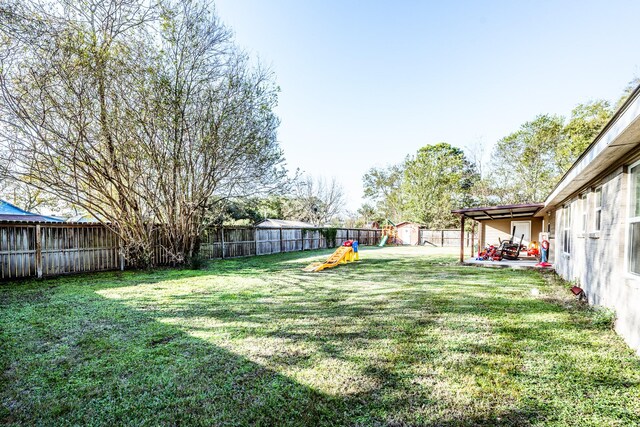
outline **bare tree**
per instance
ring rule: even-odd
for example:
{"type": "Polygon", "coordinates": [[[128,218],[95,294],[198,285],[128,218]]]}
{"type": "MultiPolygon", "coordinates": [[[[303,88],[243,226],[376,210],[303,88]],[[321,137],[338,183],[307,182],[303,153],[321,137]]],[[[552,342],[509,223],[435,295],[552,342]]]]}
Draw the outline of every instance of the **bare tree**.
{"type": "Polygon", "coordinates": [[[17,181],[7,179],[0,182],[0,199],[4,200],[26,210],[46,214],[57,214],[61,216],[70,216],[78,214],[74,207],[62,201],[56,196],[33,186],[17,181]]]}
{"type": "Polygon", "coordinates": [[[53,193],[99,217],[123,239],[128,257],[138,265],[152,265],[153,244],[160,240],[175,262],[181,263],[198,251],[198,239],[206,223],[207,212],[218,209],[228,197],[258,193],[269,185],[276,185],[284,172],[280,166],[283,157],[275,139],[278,120],[273,111],[278,95],[270,72],[250,67],[247,57],[234,46],[230,34],[206,4],[194,1],[177,2],[165,1],[153,7],[141,0],[90,0],[86,2],[62,0],[52,7],[35,1],[29,3],[5,2],[0,8],[3,18],[1,32],[0,113],[0,152],[11,167],[8,172],[12,178],[53,193]]]}
{"type": "Polygon", "coordinates": [[[469,161],[473,166],[476,172],[477,176],[473,181],[473,186],[467,201],[467,206],[485,206],[499,203],[500,198],[499,191],[493,186],[488,174],[485,157],[484,146],[481,141],[477,141],[475,144],[465,147],[465,153],[469,161]]]}
{"type": "Polygon", "coordinates": [[[315,225],[324,225],[337,218],[339,214],[343,212],[345,199],[344,196],[344,190],[334,177],[328,181],[321,177],[315,178],[309,175],[298,180],[294,189],[294,199],[295,213],[291,214],[297,219],[309,222],[315,225]]]}

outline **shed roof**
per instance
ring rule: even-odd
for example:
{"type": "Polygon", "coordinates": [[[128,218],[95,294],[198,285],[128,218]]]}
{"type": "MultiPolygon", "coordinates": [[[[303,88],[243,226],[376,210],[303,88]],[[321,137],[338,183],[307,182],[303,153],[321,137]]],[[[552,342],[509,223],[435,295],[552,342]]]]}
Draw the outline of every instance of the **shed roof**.
{"type": "Polygon", "coordinates": [[[452,213],[459,214],[471,219],[480,221],[483,220],[533,217],[541,208],[545,207],[543,203],[530,203],[528,204],[518,204],[498,206],[467,208],[465,209],[453,210],[452,213]]]}
{"type": "Polygon", "coordinates": [[[63,220],[58,218],[33,213],[20,208],[10,203],[0,199],[0,221],[7,221],[14,222],[18,221],[23,222],[63,222],[63,220]]]}
{"type": "Polygon", "coordinates": [[[256,227],[265,228],[316,228],[316,226],[312,224],[306,222],[300,221],[284,220],[276,219],[266,219],[256,224],[256,227]]]}
{"type": "MultiPolygon", "coordinates": [[[[66,222],[71,223],[100,223],[101,221],[93,215],[88,213],[83,213],[85,214],[80,214],[67,219],[66,222]]],[[[102,222],[106,223],[110,222],[105,220],[106,221],[102,221],[102,222]]]]}
{"type": "Polygon", "coordinates": [[[409,221],[403,221],[396,224],[395,223],[396,228],[403,227],[409,225],[416,225],[419,227],[423,227],[426,225],[415,222],[409,221]]]}

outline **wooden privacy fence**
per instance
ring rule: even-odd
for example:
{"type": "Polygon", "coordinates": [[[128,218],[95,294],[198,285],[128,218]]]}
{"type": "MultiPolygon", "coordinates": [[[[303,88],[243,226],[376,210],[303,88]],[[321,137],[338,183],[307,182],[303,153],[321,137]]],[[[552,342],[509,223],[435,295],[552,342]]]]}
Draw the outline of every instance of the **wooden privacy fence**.
{"type": "MultiPolygon", "coordinates": [[[[49,277],[65,274],[122,269],[126,267],[117,235],[100,224],[39,223],[0,223],[0,280],[4,280],[28,277],[49,277]]],[[[319,230],[280,228],[224,227],[205,230],[201,245],[201,255],[207,259],[230,258],[327,248],[329,243],[319,230]]],[[[345,240],[358,240],[361,245],[376,245],[381,237],[381,230],[363,229],[338,229],[335,241],[336,246],[342,245],[345,240]]],[[[166,246],[159,238],[154,249],[154,261],[159,265],[168,265],[172,261],[166,246]]]]}
{"type": "Polygon", "coordinates": [[[110,270],[124,267],[124,261],[120,254],[117,235],[102,225],[88,224],[79,225],[73,224],[27,224],[23,223],[7,224],[2,223],[0,227],[0,279],[53,276],[64,274],[110,270]]]}
{"type": "MultiPolygon", "coordinates": [[[[224,229],[212,229],[206,230],[203,236],[200,250],[202,255],[208,259],[229,258],[247,256],[273,254],[279,253],[327,248],[329,243],[319,230],[286,228],[225,227],[224,229]]],[[[372,245],[377,244],[381,237],[381,230],[361,229],[338,229],[334,244],[339,247],[345,240],[358,240],[361,245],[372,245]]]]}
{"type": "MultiPolygon", "coordinates": [[[[419,229],[420,235],[419,241],[421,245],[441,247],[459,247],[460,245],[461,236],[460,229],[449,229],[439,230],[419,229]]],[[[464,246],[471,246],[473,237],[472,233],[467,231],[464,238],[465,242],[464,246]]]]}

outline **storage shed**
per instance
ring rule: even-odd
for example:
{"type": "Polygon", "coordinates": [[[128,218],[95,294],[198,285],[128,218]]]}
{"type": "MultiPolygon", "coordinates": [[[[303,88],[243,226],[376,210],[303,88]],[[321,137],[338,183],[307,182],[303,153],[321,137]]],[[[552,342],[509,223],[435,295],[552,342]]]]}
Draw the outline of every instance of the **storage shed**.
{"type": "Polygon", "coordinates": [[[406,221],[396,224],[397,234],[396,243],[402,245],[416,245],[420,244],[420,231],[421,225],[417,223],[406,221]]]}

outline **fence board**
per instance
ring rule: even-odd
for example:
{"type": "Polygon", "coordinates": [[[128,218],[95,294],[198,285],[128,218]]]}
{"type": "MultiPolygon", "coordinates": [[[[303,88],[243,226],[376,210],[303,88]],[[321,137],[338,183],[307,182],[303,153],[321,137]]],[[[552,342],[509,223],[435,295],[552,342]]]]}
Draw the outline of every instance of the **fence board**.
{"type": "Polygon", "coordinates": [[[116,235],[111,230],[99,225],[73,226],[63,225],[39,225],[40,231],[40,249],[43,276],[52,276],[65,274],[118,269],[117,255],[118,251],[116,235]]]}
{"type": "MultiPolygon", "coordinates": [[[[460,247],[460,229],[443,229],[438,230],[420,229],[420,236],[419,241],[421,245],[444,247],[460,247]]],[[[472,233],[470,232],[465,232],[465,247],[470,245],[472,233]]]]}
{"type": "MultiPolygon", "coordinates": [[[[0,227],[0,280],[6,280],[30,277],[48,277],[67,274],[120,269],[125,267],[120,250],[118,237],[113,231],[99,224],[85,224],[17,223],[1,222],[0,227]]],[[[212,228],[205,230],[201,237],[200,254],[207,259],[231,258],[328,248],[328,242],[319,230],[284,228],[224,227],[224,229],[212,228]]],[[[338,229],[335,244],[340,246],[347,239],[359,240],[361,245],[376,245],[381,237],[381,230],[359,229],[338,229]]],[[[154,237],[153,260],[158,265],[169,265],[172,260],[167,238],[161,234],[159,229],[150,230],[154,237]]]]}

